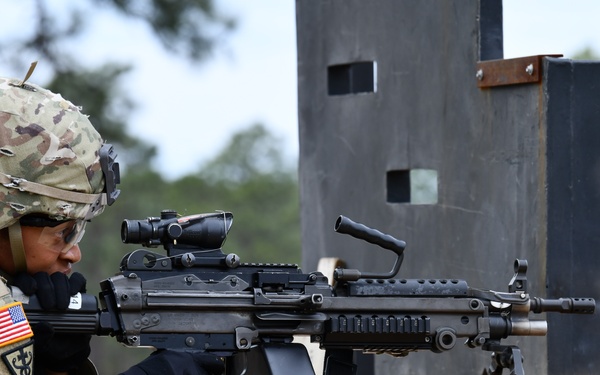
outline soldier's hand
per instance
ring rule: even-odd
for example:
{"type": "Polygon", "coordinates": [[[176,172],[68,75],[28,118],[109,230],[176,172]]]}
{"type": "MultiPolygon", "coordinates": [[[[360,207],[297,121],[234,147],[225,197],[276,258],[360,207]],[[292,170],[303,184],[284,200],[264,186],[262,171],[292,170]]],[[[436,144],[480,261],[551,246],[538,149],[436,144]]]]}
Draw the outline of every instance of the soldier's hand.
{"type": "Polygon", "coordinates": [[[17,286],[27,296],[36,295],[42,308],[48,310],[55,309],[64,310],[68,308],[70,301],[70,297],[80,292],[85,294],[86,288],[86,280],[83,275],[77,272],[73,273],[70,277],[62,273],[57,272],[50,275],[44,272],[38,272],[32,276],[26,273],[20,273],[15,276],[13,280],[13,285],[17,286]]]}

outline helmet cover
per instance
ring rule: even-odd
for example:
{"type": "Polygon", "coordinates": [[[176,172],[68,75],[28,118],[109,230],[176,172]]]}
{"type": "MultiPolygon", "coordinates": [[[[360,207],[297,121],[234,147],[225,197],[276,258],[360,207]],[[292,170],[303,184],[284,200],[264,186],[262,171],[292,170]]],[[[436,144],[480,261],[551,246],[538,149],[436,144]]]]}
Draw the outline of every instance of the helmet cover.
{"type": "Polygon", "coordinates": [[[0,228],[8,227],[24,215],[40,214],[56,220],[88,219],[101,213],[105,203],[97,204],[70,201],[68,197],[73,192],[88,194],[99,194],[103,192],[105,183],[99,157],[99,152],[103,144],[101,137],[90,122],[87,116],[81,113],[79,108],[51,91],[30,83],[25,84],[18,80],[0,77],[0,177],[5,180],[0,185],[0,228]],[[19,182],[23,180],[65,191],[67,198],[50,194],[32,192],[19,187],[19,182]],[[8,178],[17,183],[5,183],[8,178]]]}

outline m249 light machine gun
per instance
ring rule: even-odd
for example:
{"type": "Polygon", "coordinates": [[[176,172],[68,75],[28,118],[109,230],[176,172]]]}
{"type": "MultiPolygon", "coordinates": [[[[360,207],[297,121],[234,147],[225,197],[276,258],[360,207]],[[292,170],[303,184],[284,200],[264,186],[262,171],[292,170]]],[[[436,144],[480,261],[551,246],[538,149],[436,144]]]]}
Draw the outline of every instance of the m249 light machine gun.
{"type": "Polygon", "coordinates": [[[334,273],[334,287],[321,272],[303,273],[296,265],[241,263],[237,254],[224,254],[221,248],[233,221],[233,215],[226,212],[179,217],[175,211],[164,210],[159,217],[142,220],[124,220],[121,232],[123,243],[140,243],[146,247],[165,246],[167,257],[143,248],[124,256],[119,274],[101,282],[100,310],[95,300],[77,310],[78,318],[70,311],[68,319],[26,308],[31,321],[48,321],[58,331],[84,332],[114,336],[127,347],[147,346],[163,349],[205,352],[224,357],[227,374],[287,374],[292,367],[296,374],[315,374],[304,345],[291,342],[295,335],[307,335],[325,351],[324,374],[354,374],[357,368],[351,359],[353,350],[402,356],[421,350],[440,352],[451,350],[461,338],[470,347],[492,352],[492,363],[483,374],[501,374],[506,367],[515,375],[524,374],[519,347],[503,344],[500,340],[512,336],[546,335],[547,321],[530,319],[530,315],[549,312],[593,314],[596,302],[590,298],[542,299],[527,294],[526,260],[515,260],[515,274],[506,293],[469,287],[464,280],[395,279],[403,260],[404,242],[341,216],[336,221],[335,230],[380,246],[398,255],[390,273],[377,274],[339,268],[334,273]]]}

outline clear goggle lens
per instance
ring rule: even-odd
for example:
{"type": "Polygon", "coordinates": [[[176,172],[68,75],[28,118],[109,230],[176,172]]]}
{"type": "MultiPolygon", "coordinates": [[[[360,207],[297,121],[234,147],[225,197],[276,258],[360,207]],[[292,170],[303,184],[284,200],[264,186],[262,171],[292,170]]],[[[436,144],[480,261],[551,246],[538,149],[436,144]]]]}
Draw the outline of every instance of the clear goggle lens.
{"type": "Polygon", "coordinates": [[[65,253],[80,242],[85,232],[85,227],[88,221],[82,220],[76,220],[74,221],[69,221],[53,227],[45,227],[44,226],[39,238],[39,243],[53,250],[61,253],[65,253]]]}

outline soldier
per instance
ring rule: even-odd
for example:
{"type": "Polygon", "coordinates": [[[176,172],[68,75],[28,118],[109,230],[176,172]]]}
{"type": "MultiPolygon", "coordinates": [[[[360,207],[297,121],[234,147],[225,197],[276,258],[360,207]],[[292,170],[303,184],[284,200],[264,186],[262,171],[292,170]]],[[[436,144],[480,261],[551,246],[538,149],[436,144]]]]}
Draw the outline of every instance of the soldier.
{"type": "MultiPolygon", "coordinates": [[[[102,212],[105,205],[114,202],[119,192],[114,188],[118,180],[118,170],[112,159],[111,146],[105,144],[86,116],[74,105],[60,96],[38,86],[16,80],[0,78],[0,229],[0,269],[5,282],[17,286],[27,295],[37,294],[44,309],[67,309],[71,295],[85,291],[85,278],[77,272],[69,277],[71,266],[82,258],[78,244],[87,222],[102,212]]],[[[4,306],[0,312],[12,307],[11,317],[7,326],[1,325],[0,340],[4,373],[25,374],[35,364],[35,373],[50,371],[68,373],[88,366],[90,335],[72,335],[67,338],[54,334],[51,327],[44,325],[27,329],[27,320],[18,301],[21,297],[11,294],[5,283],[0,283],[0,296],[4,306]]]]}
{"type": "MultiPolygon", "coordinates": [[[[88,357],[90,353],[90,335],[58,334],[47,324],[29,325],[21,303],[35,293],[43,309],[67,309],[72,295],[85,291],[86,280],[80,273],[71,273],[71,266],[82,258],[78,243],[84,233],[86,224],[114,202],[118,195],[119,172],[112,147],[104,141],[80,109],[59,95],[36,85],[13,79],[0,78],[0,276],[0,374],[92,374],[96,372],[88,357]]],[[[206,363],[191,354],[166,352],[154,354],[125,373],[129,374],[207,374],[202,368],[206,363]]],[[[208,365],[217,365],[217,373],[219,363],[211,358],[208,365]]]]}

